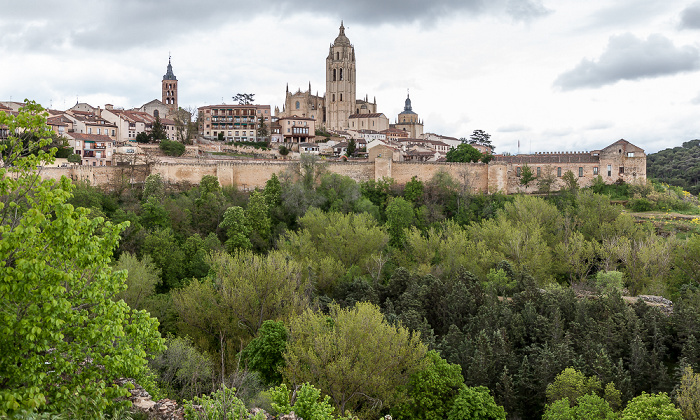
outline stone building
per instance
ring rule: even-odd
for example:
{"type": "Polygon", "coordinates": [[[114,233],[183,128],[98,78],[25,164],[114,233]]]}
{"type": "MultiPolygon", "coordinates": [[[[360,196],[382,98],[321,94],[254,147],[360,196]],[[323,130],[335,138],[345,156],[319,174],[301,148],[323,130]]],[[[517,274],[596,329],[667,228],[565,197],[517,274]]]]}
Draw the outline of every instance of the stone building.
{"type": "Polygon", "coordinates": [[[226,141],[260,141],[264,139],[259,138],[259,130],[261,127],[261,123],[266,125],[266,130],[269,136],[271,132],[271,124],[270,105],[259,105],[251,104],[247,105],[233,104],[222,104],[198,107],[199,123],[199,135],[211,138],[217,138],[221,134],[226,141]]]}
{"type": "Polygon", "coordinates": [[[321,96],[312,94],[310,81],[308,91],[303,92],[299,89],[296,93],[290,93],[288,85],[287,88],[283,108],[281,112],[277,106],[275,109],[275,115],[282,117],[287,117],[295,115],[307,118],[312,118],[320,124],[325,123],[325,98],[321,96]]]}
{"type": "Polygon", "coordinates": [[[173,72],[170,57],[166,73],[163,77],[162,84],[162,103],[168,107],[168,115],[173,115],[178,109],[178,81],[173,72]]]}
{"type": "Polygon", "coordinates": [[[408,132],[408,138],[423,138],[423,122],[419,119],[418,114],[413,111],[409,94],[405,102],[404,111],[398,114],[397,122],[391,127],[408,132]]]}
{"type": "Polygon", "coordinates": [[[348,129],[353,130],[366,130],[383,131],[389,128],[389,119],[382,113],[358,113],[348,116],[349,125],[348,129]]]}

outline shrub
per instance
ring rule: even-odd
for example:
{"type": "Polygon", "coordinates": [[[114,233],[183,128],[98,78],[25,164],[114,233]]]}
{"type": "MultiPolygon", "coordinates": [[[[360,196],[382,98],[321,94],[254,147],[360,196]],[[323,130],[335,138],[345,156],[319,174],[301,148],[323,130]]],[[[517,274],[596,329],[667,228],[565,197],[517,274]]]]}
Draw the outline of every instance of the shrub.
{"type": "Polygon", "coordinates": [[[169,156],[174,156],[178,157],[182,155],[185,151],[185,145],[179,142],[175,141],[166,140],[162,140],[159,146],[163,153],[169,156]]]}

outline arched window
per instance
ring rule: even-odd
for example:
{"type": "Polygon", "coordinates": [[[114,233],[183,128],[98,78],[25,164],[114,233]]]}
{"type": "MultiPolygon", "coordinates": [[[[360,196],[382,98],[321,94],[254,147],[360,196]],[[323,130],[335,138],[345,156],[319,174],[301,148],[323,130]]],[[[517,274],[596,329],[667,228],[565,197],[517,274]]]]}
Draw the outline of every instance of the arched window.
{"type": "Polygon", "coordinates": [[[343,70],[344,69],[340,68],[339,73],[339,80],[341,80],[342,82],[343,78],[343,70]]]}
{"type": "Polygon", "coordinates": [[[340,99],[338,99],[342,102],[343,101],[343,97],[341,92],[340,95],[340,99]]]}
{"type": "Polygon", "coordinates": [[[335,94],[332,94],[332,102],[335,102],[335,94]]]}
{"type": "Polygon", "coordinates": [[[336,69],[333,69],[333,76],[332,80],[335,81],[336,81],[336,69]]]}
{"type": "Polygon", "coordinates": [[[300,109],[300,102],[298,101],[296,101],[295,106],[296,109],[300,109]]]}
{"type": "Polygon", "coordinates": [[[339,60],[339,52],[336,52],[336,60],[339,60]]]}
{"type": "Polygon", "coordinates": [[[153,112],[154,117],[158,118],[159,116],[159,112],[158,110],[154,110],[154,114],[153,112]]]}
{"type": "Polygon", "coordinates": [[[359,112],[359,108],[358,109],[357,107],[356,112],[358,115],[360,111],[359,112]]]}

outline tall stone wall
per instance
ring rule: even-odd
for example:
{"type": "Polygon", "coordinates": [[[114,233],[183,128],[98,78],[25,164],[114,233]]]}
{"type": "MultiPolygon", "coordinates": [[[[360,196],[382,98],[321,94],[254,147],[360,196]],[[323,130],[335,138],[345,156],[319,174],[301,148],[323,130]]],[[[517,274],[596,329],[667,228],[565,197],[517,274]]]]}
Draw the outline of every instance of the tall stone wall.
{"type": "Polygon", "coordinates": [[[488,165],[481,163],[451,163],[421,162],[393,162],[391,169],[391,177],[399,184],[404,184],[410,181],[414,175],[420,180],[425,181],[429,180],[435,176],[438,172],[446,172],[463,185],[467,185],[473,192],[488,192],[489,180],[489,176],[488,165]]]}

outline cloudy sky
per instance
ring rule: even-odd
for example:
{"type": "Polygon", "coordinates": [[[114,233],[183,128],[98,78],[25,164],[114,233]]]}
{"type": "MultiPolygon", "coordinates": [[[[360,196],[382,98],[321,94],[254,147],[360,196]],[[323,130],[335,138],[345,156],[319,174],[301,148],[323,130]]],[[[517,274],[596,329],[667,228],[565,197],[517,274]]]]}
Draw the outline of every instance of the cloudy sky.
{"type": "Polygon", "coordinates": [[[414,110],[425,120],[425,131],[465,138],[476,128],[489,132],[499,152],[523,153],[538,151],[583,151],[603,147],[622,137],[652,153],[700,136],[700,2],[681,0],[434,0],[427,2],[420,0],[276,0],[208,2],[209,7],[187,0],[131,0],[77,1],[0,0],[0,100],[34,99],[45,106],[66,110],[78,100],[99,106],[109,103],[130,109],[160,96],[160,84],[170,54],[179,85],[180,106],[191,107],[228,102],[238,92],[256,93],[256,103],[282,106],[286,84],[293,90],[309,88],[322,94],[325,89],[325,58],[342,19],[357,55],[357,97],[376,97],[379,109],[393,121],[402,109],[409,88],[414,110]]]}

